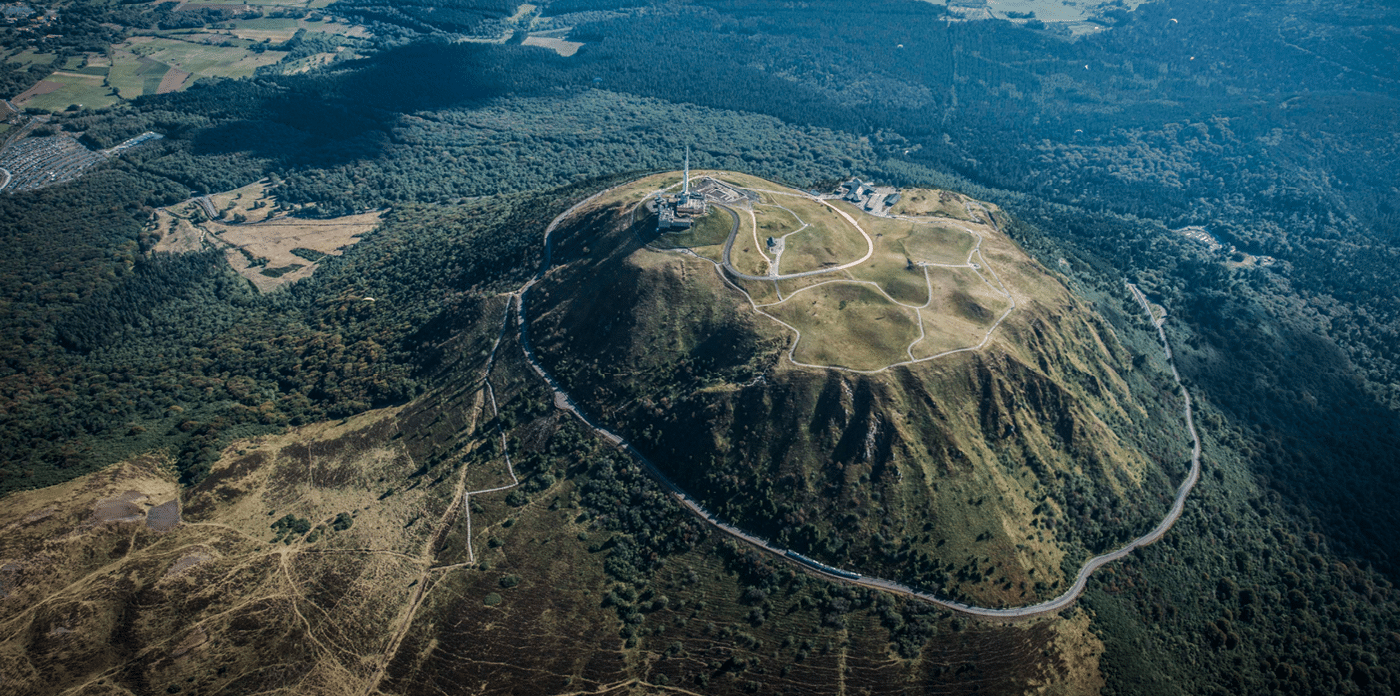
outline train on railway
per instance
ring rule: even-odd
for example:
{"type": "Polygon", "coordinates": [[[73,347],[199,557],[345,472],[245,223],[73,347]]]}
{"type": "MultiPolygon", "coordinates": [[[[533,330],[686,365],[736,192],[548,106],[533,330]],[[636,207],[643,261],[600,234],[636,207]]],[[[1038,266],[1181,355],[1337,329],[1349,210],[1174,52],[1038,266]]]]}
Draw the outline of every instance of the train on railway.
{"type": "Polygon", "coordinates": [[[786,556],[797,561],[822,571],[829,574],[852,580],[858,580],[863,577],[859,574],[823,564],[809,558],[790,549],[784,551],[786,556]]]}

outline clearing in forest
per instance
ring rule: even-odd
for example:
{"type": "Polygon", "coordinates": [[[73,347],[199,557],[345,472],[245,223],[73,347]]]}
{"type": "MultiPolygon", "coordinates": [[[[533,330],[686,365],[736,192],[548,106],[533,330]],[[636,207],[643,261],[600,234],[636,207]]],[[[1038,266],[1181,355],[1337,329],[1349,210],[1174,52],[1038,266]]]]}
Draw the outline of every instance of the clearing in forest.
{"type": "Polygon", "coordinates": [[[324,258],[341,254],[380,223],[384,212],[371,212],[328,219],[304,219],[291,217],[279,208],[268,181],[262,180],[241,188],[207,196],[216,216],[212,221],[196,198],[159,211],[154,226],[160,240],[154,249],[159,252],[188,252],[211,248],[224,250],[226,259],[238,273],[251,281],[261,292],[268,292],[288,283],[311,276],[324,258]]]}
{"type": "Polygon", "coordinates": [[[573,56],[583,46],[583,42],[571,42],[559,37],[532,35],[523,40],[523,45],[530,46],[536,46],[553,50],[559,55],[565,57],[573,56]]]}
{"type": "Polygon", "coordinates": [[[230,246],[226,256],[234,269],[253,282],[260,291],[267,292],[287,283],[310,276],[325,256],[337,256],[380,223],[382,211],[321,220],[296,219],[289,217],[280,217],[253,224],[240,225],[211,222],[204,225],[216,239],[230,246]]]}

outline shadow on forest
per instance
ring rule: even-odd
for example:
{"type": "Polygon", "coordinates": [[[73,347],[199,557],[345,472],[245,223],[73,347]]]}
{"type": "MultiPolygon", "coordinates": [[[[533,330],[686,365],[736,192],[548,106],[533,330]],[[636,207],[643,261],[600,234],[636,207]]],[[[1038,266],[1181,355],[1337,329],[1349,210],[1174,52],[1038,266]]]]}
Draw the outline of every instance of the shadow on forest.
{"type": "Polygon", "coordinates": [[[539,94],[564,77],[548,70],[549,58],[531,47],[460,44],[427,41],[393,49],[366,59],[348,62],[335,72],[311,76],[283,76],[276,78],[276,89],[263,91],[255,103],[240,110],[243,118],[200,130],[191,141],[197,156],[240,152],[290,163],[325,165],[378,157],[393,141],[392,132],[406,114],[456,106],[477,108],[501,97],[539,94]],[[530,70],[524,70],[522,64],[528,61],[530,70]]]}
{"type": "Polygon", "coordinates": [[[1394,412],[1378,404],[1349,371],[1351,364],[1336,346],[1307,331],[1293,328],[1283,319],[1266,319],[1277,337],[1266,334],[1258,323],[1240,322],[1259,312],[1241,309],[1204,309],[1199,305],[1189,311],[1199,317],[1197,326],[1231,363],[1207,362],[1184,345],[1182,369],[1199,383],[1203,392],[1241,428],[1250,429],[1261,449],[1253,458],[1252,471],[1269,487],[1278,491],[1303,520],[1316,516],[1321,529],[1351,549],[1348,555],[1368,560],[1392,576],[1400,572],[1400,543],[1392,536],[1400,526],[1400,515],[1393,506],[1400,498],[1400,422],[1394,412]]]}

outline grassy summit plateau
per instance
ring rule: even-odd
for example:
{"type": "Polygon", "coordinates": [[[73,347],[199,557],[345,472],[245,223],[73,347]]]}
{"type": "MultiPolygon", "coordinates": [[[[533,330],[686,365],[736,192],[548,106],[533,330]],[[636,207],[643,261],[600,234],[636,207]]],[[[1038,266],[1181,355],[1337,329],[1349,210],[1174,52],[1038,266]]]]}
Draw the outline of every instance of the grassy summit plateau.
{"type": "Polygon", "coordinates": [[[587,410],[628,438],[721,517],[826,563],[906,582],[965,601],[994,606],[1016,606],[1044,600],[1060,590],[1086,558],[1146,532],[1163,515],[1183,467],[1185,439],[1169,379],[1133,358],[1094,310],[1002,234],[996,209],[949,193],[915,191],[913,199],[958,210],[963,218],[872,216],[844,202],[821,199],[735,172],[708,174],[753,193],[750,198],[713,211],[691,233],[658,236],[643,201],[676,183],[676,174],[656,176],[609,192],[578,212],[556,232],[554,267],[529,296],[526,310],[540,358],[587,410]],[[724,239],[736,227],[736,232],[729,273],[722,264],[724,239]],[[780,256],[766,241],[785,236],[780,256]]]}

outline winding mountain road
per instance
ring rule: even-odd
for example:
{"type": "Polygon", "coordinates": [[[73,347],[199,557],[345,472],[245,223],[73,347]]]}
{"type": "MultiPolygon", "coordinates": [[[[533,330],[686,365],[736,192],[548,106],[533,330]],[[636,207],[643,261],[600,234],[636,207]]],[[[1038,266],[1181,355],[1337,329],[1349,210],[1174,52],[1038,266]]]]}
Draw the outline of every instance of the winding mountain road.
{"type": "Polygon", "coordinates": [[[1145,296],[1131,283],[1126,284],[1157,328],[1173,377],[1181,391],[1185,421],[1193,442],[1190,471],[1178,490],[1172,508],[1154,529],[1116,550],[1090,558],[1081,568],[1073,584],[1062,594],[1045,602],[1016,608],[996,609],[970,605],[942,598],[894,581],[852,573],[850,577],[836,575],[818,565],[794,557],[790,551],[721,520],[668,478],[656,465],[621,436],[602,426],[587,415],[569,395],[566,389],[540,363],[530,342],[525,306],[529,291],[551,268],[551,236],[560,223],[610,190],[604,190],[578,203],[554,219],[544,231],[544,250],[542,265],[536,276],[515,293],[520,339],[527,362],[552,390],[555,405],[572,413],[591,428],[637,460],[677,501],[716,529],[779,557],[815,576],[910,597],[957,612],[980,618],[1000,620],[1023,619],[1057,612],[1074,604],[1083,592],[1089,576],[1103,566],[1126,556],[1136,549],[1159,540],[1176,522],[1183,512],[1185,500],[1198,481],[1200,473],[1201,441],[1194,424],[1191,399],[1178,373],[1162,323],[1152,315],[1145,296]]]}

